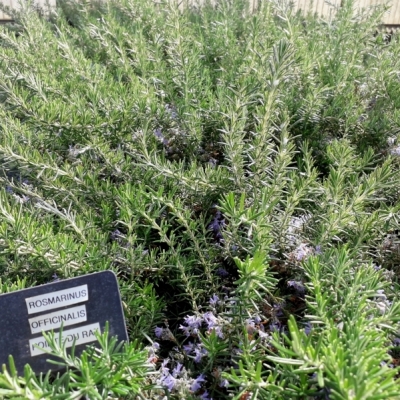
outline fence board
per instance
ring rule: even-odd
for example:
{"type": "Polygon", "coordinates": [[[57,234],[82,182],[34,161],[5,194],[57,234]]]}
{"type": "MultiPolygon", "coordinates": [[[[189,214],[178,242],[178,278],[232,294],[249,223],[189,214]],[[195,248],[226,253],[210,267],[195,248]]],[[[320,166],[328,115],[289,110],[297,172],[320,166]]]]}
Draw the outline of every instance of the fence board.
{"type": "MultiPolygon", "coordinates": [[[[340,7],[343,0],[286,0],[292,2],[295,9],[300,9],[305,12],[317,13],[317,14],[326,18],[334,15],[336,8],[340,7]]],[[[391,7],[389,12],[384,15],[382,22],[386,25],[400,25],[400,0],[355,0],[355,8],[367,8],[373,6],[387,4],[391,7]]],[[[187,4],[202,4],[205,0],[170,0],[172,1],[179,2],[183,7],[187,4]]],[[[250,5],[250,9],[255,10],[260,2],[264,2],[269,0],[248,0],[250,5]]],[[[214,0],[215,2],[219,0],[214,0]]]]}
{"type": "MultiPolygon", "coordinates": [[[[21,2],[24,2],[24,0],[0,0],[0,2],[4,4],[4,5],[13,9],[19,9],[21,5],[21,2]]],[[[56,0],[35,0],[34,3],[37,6],[45,9],[49,6],[54,7],[56,4],[56,0]]],[[[7,14],[0,10],[0,21],[8,21],[12,19],[7,15],[7,14]]]]}
{"type": "MultiPolygon", "coordinates": [[[[324,17],[328,17],[334,14],[335,8],[340,6],[342,0],[329,0],[329,2],[325,0],[292,0],[294,4],[295,9],[300,9],[306,12],[316,13],[324,17]],[[330,2],[333,6],[329,4],[330,2]]],[[[384,4],[388,3],[391,7],[390,11],[386,13],[383,19],[383,23],[387,25],[400,25],[400,0],[356,0],[356,7],[367,7],[384,4]]],[[[19,2],[25,0],[1,0],[6,6],[18,8],[19,6],[19,2]]],[[[44,7],[48,4],[55,7],[56,0],[36,0],[35,4],[44,7]]],[[[0,21],[6,21],[11,19],[6,14],[0,11],[0,21]]],[[[266,0],[249,0],[251,7],[255,9],[259,1],[268,1],[266,0]]],[[[184,0],[190,3],[202,3],[203,0],[184,0]]],[[[142,0],[145,1],[152,1],[150,0],[142,0]]]]}
{"type": "MultiPolygon", "coordinates": [[[[332,15],[334,15],[335,7],[340,7],[341,0],[329,0],[329,3],[325,0],[295,0],[293,1],[295,9],[300,9],[306,12],[313,12],[325,17],[332,15]]],[[[391,8],[383,17],[383,23],[386,25],[400,25],[400,0],[355,0],[355,8],[366,8],[374,6],[388,4],[391,8]]]]}
{"type": "Polygon", "coordinates": [[[308,0],[296,0],[294,2],[295,8],[299,8],[306,12],[311,12],[326,17],[332,15],[335,11],[335,7],[340,7],[341,0],[330,0],[330,4],[323,0],[316,0],[312,1],[308,0]]]}

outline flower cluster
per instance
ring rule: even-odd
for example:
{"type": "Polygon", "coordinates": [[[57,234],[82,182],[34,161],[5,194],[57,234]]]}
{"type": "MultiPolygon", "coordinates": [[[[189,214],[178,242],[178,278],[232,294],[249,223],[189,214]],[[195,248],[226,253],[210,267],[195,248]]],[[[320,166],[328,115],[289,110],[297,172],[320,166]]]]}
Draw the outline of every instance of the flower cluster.
{"type": "Polygon", "coordinates": [[[190,341],[187,345],[183,345],[183,349],[186,354],[187,355],[192,357],[195,363],[199,363],[202,361],[203,357],[207,356],[208,352],[207,351],[204,347],[202,343],[196,343],[196,344],[190,341]]]}
{"type": "Polygon", "coordinates": [[[217,243],[223,243],[222,229],[224,228],[225,224],[225,219],[221,211],[217,210],[211,222],[208,227],[209,230],[213,232],[214,237],[217,243]]]}
{"type": "MultiPolygon", "coordinates": [[[[212,400],[209,396],[208,391],[203,387],[207,382],[204,374],[201,374],[195,378],[190,378],[188,372],[181,362],[165,358],[162,362],[156,374],[155,383],[163,387],[168,390],[168,392],[173,393],[181,397],[186,396],[189,392],[198,396],[199,399],[208,400],[212,400]]],[[[157,353],[158,353],[160,346],[157,342],[153,342],[151,346],[147,348],[148,352],[148,362],[155,365],[158,361],[157,353]]]]}
{"type": "Polygon", "coordinates": [[[208,399],[211,400],[208,395],[207,391],[202,389],[203,384],[207,382],[203,374],[200,374],[197,378],[193,379],[188,379],[186,371],[182,364],[178,362],[172,370],[167,366],[170,360],[166,359],[162,362],[161,371],[161,375],[157,383],[167,388],[171,392],[175,390],[179,391],[180,386],[189,387],[190,392],[197,393],[202,392],[199,398],[204,400],[208,399]]]}
{"type": "Polygon", "coordinates": [[[177,110],[175,106],[171,104],[166,104],[165,107],[165,109],[167,113],[171,118],[173,120],[177,120],[178,118],[178,114],[177,110]]]}
{"type": "MultiPolygon", "coordinates": [[[[184,131],[177,126],[175,126],[166,129],[164,133],[160,127],[159,127],[154,130],[154,135],[163,146],[166,156],[171,159],[174,160],[180,159],[183,156],[184,150],[187,146],[186,135],[184,131]]],[[[172,111],[171,112],[171,118],[177,114],[172,111]]]]}
{"type": "MultiPolygon", "coordinates": [[[[180,328],[184,333],[187,337],[192,336],[198,336],[199,330],[202,325],[207,326],[207,331],[210,332],[213,330],[216,332],[217,336],[223,339],[224,337],[222,330],[223,319],[217,317],[210,311],[209,311],[200,316],[188,316],[183,320],[185,321],[184,325],[181,325],[180,328]]],[[[214,302],[213,297],[209,302],[214,302]]]]}
{"type": "Polygon", "coordinates": [[[269,334],[266,332],[263,324],[261,324],[262,320],[259,316],[255,316],[252,318],[248,318],[246,321],[246,328],[247,332],[250,337],[254,337],[253,336],[256,332],[260,338],[263,339],[269,338],[269,334]]]}
{"type": "MultiPolygon", "coordinates": [[[[208,347],[207,340],[211,334],[221,344],[231,342],[234,327],[233,318],[227,311],[227,307],[233,307],[237,302],[229,298],[221,299],[215,293],[209,300],[209,310],[195,315],[187,315],[178,329],[183,334],[184,342],[181,346],[174,347],[174,351],[170,352],[170,358],[163,361],[160,368],[157,383],[175,394],[182,392],[184,386],[191,393],[202,399],[209,399],[209,393],[206,389],[211,387],[223,389],[229,386],[228,380],[222,377],[221,369],[216,362],[208,373],[203,370],[211,359],[216,360],[215,349],[208,347]],[[195,369],[202,368],[200,375],[192,379],[187,377],[189,373],[181,365],[182,354],[187,359],[191,359],[195,369]],[[206,375],[210,379],[207,383],[206,375]],[[173,369],[170,365],[175,365],[173,369]]],[[[269,325],[265,324],[259,315],[253,315],[243,321],[248,335],[251,340],[257,339],[265,345],[270,339],[269,331],[284,330],[284,326],[279,320],[279,316],[283,315],[282,305],[276,305],[273,319],[269,325]]],[[[156,337],[161,340],[178,342],[168,327],[161,327],[157,326],[154,331],[156,337]]],[[[232,353],[232,366],[236,366],[235,357],[240,357],[242,353],[240,346],[231,343],[232,353]]],[[[149,359],[156,359],[154,352],[150,353],[149,359]]]]}
{"type": "MultiPolygon", "coordinates": [[[[12,195],[16,202],[20,204],[24,204],[30,201],[31,197],[22,193],[21,194],[14,192],[14,190],[12,186],[8,185],[6,185],[5,190],[8,194],[12,195]]],[[[30,184],[28,180],[25,179],[19,182],[22,183],[22,187],[24,187],[29,190],[33,190],[33,185],[30,184]]]]}
{"type": "Polygon", "coordinates": [[[302,243],[297,247],[290,253],[288,258],[291,262],[298,263],[299,263],[307,259],[310,255],[314,254],[315,250],[313,247],[305,243],[302,243]]]}
{"type": "Polygon", "coordinates": [[[157,128],[154,132],[154,134],[160,141],[163,145],[167,147],[169,143],[168,139],[167,139],[164,137],[160,128],[157,128]]]}
{"type": "Polygon", "coordinates": [[[216,274],[222,278],[225,278],[229,276],[229,273],[227,272],[225,268],[221,267],[220,267],[216,270],[216,274]]]}
{"type": "MultiPolygon", "coordinates": [[[[188,391],[193,394],[198,395],[200,399],[208,400],[212,400],[209,396],[207,391],[203,387],[207,382],[204,374],[201,374],[195,378],[191,378],[188,372],[181,362],[165,358],[162,362],[157,372],[154,382],[158,385],[162,386],[170,392],[183,397],[188,391]]],[[[155,365],[158,361],[158,353],[160,346],[157,342],[153,342],[151,346],[147,347],[148,353],[148,357],[147,362],[155,365]]]]}

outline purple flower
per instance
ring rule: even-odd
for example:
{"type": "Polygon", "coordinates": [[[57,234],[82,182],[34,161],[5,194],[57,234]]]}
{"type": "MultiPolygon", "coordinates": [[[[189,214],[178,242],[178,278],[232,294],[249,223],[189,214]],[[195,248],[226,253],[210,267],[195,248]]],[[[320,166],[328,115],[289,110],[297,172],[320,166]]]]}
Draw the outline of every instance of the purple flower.
{"type": "Polygon", "coordinates": [[[172,375],[168,374],[170,375],[165,376],[165,378],[161,380],[161,384],[166,387],[169,391],[172,391],[176,383],[176,380],[172,375]]]}
{"type": "Polygon", "coordinates": [[[169,368],[167,366],[168,362],[169,364],[169,359],[167,358],[163,360],[161,367],[161,369],[163,373],[167,373],[169,372],[169,368]]]}
{"type": "Polygon", "coordinates": [[[160,344],[157,342],[153,342],[152,344],[152,348],[156,351],[158,351],[160,347],[160,344]]]}
{"type": "Polygon", "coordinates": [[[303,243],[302,242],[294,251],[294,255],[296,260],[298,261],[302,261],[306,258],[307,258],[310,253],[311,249],[310,248],[307,244],[303,243]]]}
{"type": "Polygon", "coordinates": [[[176,378],[175,378],[170,374],[169,369],[167,366],[168,362],[169,364],[169,360],[168,358],[163,361],[160,369],[161,373],[160,379],[156,382],[166,387],[170,392],[175,386],[176,382],[176,378]]]}
{"type": "Polygon", "coordinates": [[[218,337],[222,339],[224,338],[224,335],[221,327],[220,326],[216,326],[213,328],[218,337]]]}
{"type": "Polygon", "coordinates": [[[196,392],[201,388],[201,384],[205,382],[204,374],[200,374],[192,383],[190,387],[190,389],[192,392],[196,392]]]}
{"type": "Polygon", "coordinates": [[[178,362],[175,368],[173,369],[172,374],[173,377],[177,378],[181,372],[183,366],[182,364],[178,362]]]}
{"type": "Polygon", "coordinates": [[[158,128],[154,131],[154,135],[162,142],[164,146],[168,146],[169,142],[168,139],[167,139],[163,136],[160,128],[158,128]]]}
{"type": "Polygon", "coordinates": [[[223,334],[222,329],[218,324],[218,320],[214,315],[212,312],[206,312],[204,315],[204,320],[206,323],[209,330],[214,329],[214,330],[218,337],[223,338],[223,334]]]}
{"type": "Polygon", "coordinates": [[[223,220],[222,215],[222,214],[218,209],[214,217],[209,225],[209,230],[218,231],[221,229],[222,221],[220,220],[223,220]]]}
{"type": "Polygon", "coordinates": [[[268,333],[267,333],[263,330],[260,329],[258,332],[259,336],[261,339],[265,339],[269,337],[268,333]]]}
{"type": "Polygon", "coordinates": [[[208,229],[214,233],[214,236],[217,242],[221,242],[223,239],[223,237],[221,233],[222,228],[225,226],[225,219],[222,214],[218,209],[214,217],[209,225],[208,224],[208,229]]]}
{"type": "Polygon", "coordinates": [[[165,109],[169,115],[170,115],[172,119],[176,120],[178,116],[176,107],[172,105],[168,104],[166,104],[165,107],[165,109]]]}
{"type": "Polygon", "coordinates": [[[317,245],[315,248],[315,254],[320,255],[322,254],[322,249],[321,245],[317,245]]]}
{"type": "Polygon", "coordinates": [[[21,198],[21,203],[25,203],[29,201],[30,199],[30,197],[25,195],[22,195],[21,198]]]}
{"type": "Polygon", "coordinates": [[[216,159],[211,157],[208,162],[209,165],[213,168],[215,168],[216,164],[217,166],[217,161],[216,159]]]}
{"type": "Polygon", "coordinates": [[[228,275],[229,277],[229,273],[224,269],[225,268],[219,267],[216,272],[217,275],[223,278],[227,277],[228,275]]]}
{"type": "Polygon", "coordinates": [[[186,354],[190,355],[193,352],[194,348],[194,344],[191,342],[190,341],[187,345],[183,345],[183,349],[186,353],[186,354]]]}
{"type": "Polygon", "coordinates": [[[226,379],[222,379],[219,384],[220,387],[225,388],[229,386],[229,381],[226,379]]]}
{"type": "Polygon", "coordinates": [[[117,229],[115,229],[111,234],[111,240],[115,241],[123,237],[123,234],[117,229]]]}
{"type": "Polygon", "coordinates": [[[189,327],[185,327],[187,326],[180,325],[179,328],[180,329],[182,330],[184,334],[188,337],[191,335],[191,328],[189,327]]]}
{"type": "Polygon", "coordinates": [[[163,136],[160,128],[158,128],[154,131],[154,135],[158,138],[162,140],[163,138],[163,136]]]}
{"type": "Polygon", "coordinates": [[[399,347],[400,345],[400,338],[394,338],[392,341],[394,346],[395,346],[399,347]]]}
{"type": "Polygon", "coordinates": [[[275,322],[273,322],[273,323],[269,325],[270,331],[272,332],[276,331],[279,332],[281,328],[281,325],[279,321],[275,322]]]}
{"type": "Polygon", "coordinates": [[[246,319],[246,324],[251,327],[255,327],[255,323],[254,319],[250,318],[248,319],[246,319]]]}
{"type": "Polygon", "coordinates": [[[187,326],[193,328],[199,328],[201,325],[203,321],[201,317],[197,316],[188,316],[184,318],[184,320],[187,326]]]}
{"type": "Polygon", "coordinates": [[[307,336],[311,333],[312,329],[312,326],[310,322],[307,322],[305,325],[304,330],[307,336]]]}
{"type": "Polygon", "coordinates": [[[163,333],[164,329],[160,327],[156,327],[155,330],[155,334],[157,338],[161,338],[161,337],[163,333]]]}
{"type": "Polygon", "coordinates": [[[203,357],[208,354],[207,350],[202,347],[200,346],[202,345],[198,345],[194,350],[195,356],[194,360],[196,363],[200,363],[203,357]]]}
{"type": "Polygon", "coordinates": [[[274,304],[273,307],[275,316],[278,317],[282,317],[284,316],[283,305],[281,304],[274,304]]]}
{"type": "Polygon", "coordinates": [[[200,396],[200,399],[205,400],[213,400],[211,399],[213,398],[209,397],[209,394],[207,390],[200,396]]]}
{"type": "MultiPolygon", "coordinates": [[[[196,327],[192,327],[191,326],[187,327],[191,334],[192,335],[194,336],[198,336],[199,330],[200,329],[196,327]]],[[[183,327],[180,329],[184,330],[183,327]]]]}
{"type": "Polygon", "coordinates": [[[206,323],[208,327],[208,329],[210,329],[216,326],[217,324],[218,319],[216,318],[212,312],[206,312],[204,315],[204,320],[206,323]]]}
{"type": "Polygon", "coordinates": [[[211,306],[215,306],[218,302],[219,301],[219,297],[215,294],[210,298],[209,302],[211,306]]]}
{"type": "Polygon", "coordinates": [[[158,358],[156,354],[160,347],[160,346],[157,342],[153,342],[151,347],[149,348],[149,352],[147,362],[150,363],[154,363],[156,362],[158,358]]]}

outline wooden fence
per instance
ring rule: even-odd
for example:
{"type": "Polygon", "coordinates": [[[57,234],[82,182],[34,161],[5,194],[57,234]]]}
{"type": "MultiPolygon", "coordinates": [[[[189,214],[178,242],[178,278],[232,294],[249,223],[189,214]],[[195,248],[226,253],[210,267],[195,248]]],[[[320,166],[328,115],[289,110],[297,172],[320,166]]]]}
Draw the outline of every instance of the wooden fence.
{"type": "MultiPolygon", "coordinates": [[[[335,7],[340,7],[341,0],[292,0],[296,8],[301,9],[307,12],[310,11],[326,17],[335,12],[335,7]]],[[[390,11],[384,16],[383,23],[386,25],[400,25],[400,0],[356,0],[356,7],[369,7],[384,4],[389,4],[391,7],[390,11]]],[[[3,4],[12,8],[17,8],[21,6],[21,3],[27,0],[1,0],[3,4]]],[[[57,0],[35,0],[35,3],[40,7],[46,7],[46,5],[55,6],[57,0]]],[[[11,19],[6,14],[0,11],[0,21],[6,21],[11,19]]],[[[258,1],[269,1],[267,0],[249,0],[252,6],[256,7],[258,1]]],[[[152,1],[150,0],[142,0],[145,1],[152,1]]]]}
{"type": "MultiPolygon", "coordinates": [[[[11,8],[12,9],[18,9],[24,4],[22,3],[26,3],[26,0],[0,0],[1,3],[7,7],[11,8]]],[[[56,4],[56,0],[34,0],[34,4],[38,6],[40,8],[54,7],[56,4]]],[[[11,20],[11,19],[7,14],[0,10],[0,22],[6,22],[11,20]]]]}
{"type": "MultiPolygon", "coordinates": [[[[400,25],[400,0],[355,0],[355,8],[366,8],[386,4],[390,5],[390,10],[384,15],[383,22],[386,25],[400,25]]],[[[295,7],[299,8],[305,11],[309,11],[314,12],[320,15],[327,16],[331,13],[333,13],[336,7],[340,7],[341,0],[329,0],[329,4],[326,0],[294,0],[295,7]]]]}

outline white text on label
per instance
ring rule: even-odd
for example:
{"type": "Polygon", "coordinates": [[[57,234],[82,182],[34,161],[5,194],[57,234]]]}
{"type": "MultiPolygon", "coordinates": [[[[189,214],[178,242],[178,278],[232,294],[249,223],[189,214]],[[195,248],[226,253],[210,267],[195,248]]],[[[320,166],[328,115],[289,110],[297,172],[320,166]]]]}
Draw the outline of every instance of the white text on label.
{"type": "MultiPolygon", "coordinates": [[[[88,325],[64,331],[63,330],[62,337],[62,342],[65,343],[66,347],[72,347],[75,339],[75,345],[93,342],[97,340],[94,333],[97,331],[100,333],[100,327],[99,323],[95,323],[88,325]]],[[[29,343],[31,356],[35,356],[46,353],[41,349],[50,350],[49,346],[47,342],[42,335],[36,338],[29,340],[29,343]],[[34,346],[37,345],[38,347],[34,346]]],[[[58,332],[55,332],[55,341],[58,342],[59,338],[58,332]]]]}
{"type": "Polygon", "coordinates": [[[47,331],[52,329],[56,329],[62,326],[67,326],[77,324],[83,322],[87,320],[87,314],[85,305],[81,305],[71,308],[65,309],[48,314],[42,315],[29,319],[29,323],[32,334],[38,333],[43,331],[47,331]]]}
{"type": "Polygon", "coordinates": [[[32,314],[44,311],[62,307],[82,302],[88,300],[88,289],[87,285],[82,285],[62,290],[32,297],[25,299],[28,311],[28,314],[32,314]]]}

